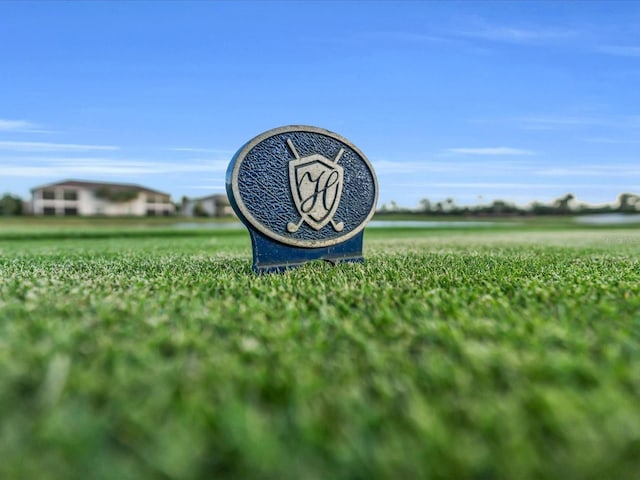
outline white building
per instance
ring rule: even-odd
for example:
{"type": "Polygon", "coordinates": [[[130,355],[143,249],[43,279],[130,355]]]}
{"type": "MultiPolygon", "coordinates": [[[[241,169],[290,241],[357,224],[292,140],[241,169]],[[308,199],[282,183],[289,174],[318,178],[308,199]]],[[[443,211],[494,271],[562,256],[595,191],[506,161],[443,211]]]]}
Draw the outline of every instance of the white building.
{"type": "Polygon", "coordinates": [[[218,217],[235,215],[230,205],[226,195],[222,194],[215,194],[206,197],[190,199],[185,197],[182,202],[180,213],[185,216],[199,216],[218,217]]]}
{"type": "Polygon", "coordinates": [[[175,208],[171,200],[170,194],[161,192],[137,185],[69,180],[40,186],[32,189],[32,211],[34,215],[129,216],[166,216],[174,214],[175,208]]]}

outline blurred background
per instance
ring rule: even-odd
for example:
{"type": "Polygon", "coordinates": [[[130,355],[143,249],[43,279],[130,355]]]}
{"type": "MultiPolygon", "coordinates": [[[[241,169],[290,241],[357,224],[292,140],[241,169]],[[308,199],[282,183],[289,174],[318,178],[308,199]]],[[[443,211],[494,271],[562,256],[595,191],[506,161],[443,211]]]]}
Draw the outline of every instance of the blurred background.
{"type": "Polygon", "coordinates": [[[640,212],[640,92],[640,4],[633,2],[241,2],[0,2],[0,192],[2,213],[66,216],[224,217],[230,214],[225,197],[224,174],[231,157],[247,140],[270,128],[292,124],[316,125],[346,136],[368,156],[380,179],[379,211],[387,213],[442,215],[525,215],[551,213],[640,212]]]}

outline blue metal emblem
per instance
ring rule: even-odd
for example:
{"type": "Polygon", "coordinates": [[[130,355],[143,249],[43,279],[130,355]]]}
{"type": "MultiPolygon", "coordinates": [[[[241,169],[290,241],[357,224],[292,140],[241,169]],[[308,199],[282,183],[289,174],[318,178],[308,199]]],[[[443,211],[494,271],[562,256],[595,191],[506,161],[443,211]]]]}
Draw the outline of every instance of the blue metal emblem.
{"type": "Polygon", "coordinates": [[[247,142],[234,156],[227,171],[226,188],[233,209],[250,231],[253,249],[253,269],[258,272],[279,271],[298,266],[310,260],[323,259],[333,262],[344,261],[362,261],[363,229],[374,214],[377,198],[377,181],[372,166],[360,150],[341,136],[320,128],[304,126],[287,126],[268,131],[247,142]]]}

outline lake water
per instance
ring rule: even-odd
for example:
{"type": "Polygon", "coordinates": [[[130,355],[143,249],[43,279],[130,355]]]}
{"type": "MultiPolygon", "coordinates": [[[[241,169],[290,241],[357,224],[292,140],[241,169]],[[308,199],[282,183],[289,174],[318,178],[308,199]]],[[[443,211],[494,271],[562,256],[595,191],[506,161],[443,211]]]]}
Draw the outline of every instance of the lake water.
{"type": "MultiPolygon", "coordinates": [[[[497,222],[485,221],[422,221],[418,220],[398,221],[381,221],[373,220],[368,225],[368,227],[375,228],[439,228],[465,228],[483,226],[493,226],[499,223],[497,222]]],[[[500,225],[513,225],[513,223],[503,223],[500,225]]]]}
{"type": "MultiPolygon", "coordinates": [[[[410,228],[423,229],[454,228],[489,227],[497,225],[504,226],[510,226],[517,225],[517,222],[470,221],[457,221],[453,220],[431,221],[412,220],[394,221],[387,221],[373,220],[368,224],[368,228],[410,228]]],[[[585,225],[607,225],[630,224],[640,223],[640,214],[626,214],[613,213],[609,214],[586,215],[574,217],[574,222],[585,225]]],[[[177,229],[196,229],[229,230],[241,229],[246,228],[239,222],[180,222],[172,226],[177,229]]]]}
{"type": "MultiPolygon", "coordinates": [[[[483,226],[492,226],[498,224],[498,222],[484,221],[413,221],[383,221],[373,220],[368,224],[367,228],[461,228],[465,228],[483,226]]],[[[239,222],[180,222],[172,226],[177,229],[211,229],[215,230],[234,229],[240,229],[245,227],[239,222]]],[[[499,223],[502,225],[513,225],[513,223],[499,223]]]]}
{"type": "Polygon", "coordinates": [[[239,222],[182,222],[173,224],[173,228],[180,229],[201,229],[224,230],[232,230],[244,228],[243,224],[239,222]]]}
{"type": "Polygon", "coordinates": [[[612,225],[629,224],[640,223],[640,214],[631,214],[612,213],[608,214],[603,214],[587,215],[575,217],[574,221],[577,223],[587,225],[612,225]]]}

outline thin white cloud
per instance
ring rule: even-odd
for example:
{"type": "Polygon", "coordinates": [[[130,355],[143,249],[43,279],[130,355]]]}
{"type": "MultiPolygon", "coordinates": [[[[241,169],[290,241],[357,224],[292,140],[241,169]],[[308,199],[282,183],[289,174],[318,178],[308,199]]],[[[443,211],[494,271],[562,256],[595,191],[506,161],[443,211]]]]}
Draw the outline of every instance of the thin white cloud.
{"type": "Polygon", "coordinates": [[[109,151],[120,150],[117,146],[101,145],[71,144],[39,142],[15,141],[0,141],[0,150],[20,152],[74,152],[97,151],[109,151]]]}
{"type": "MultiPolygon", "coordinates": [[[[512,189],[537,189],[560,188],[567,188],[569,184],[563,183],[559,183],[553,184],[545,182],[540,183],[530,182],[476,182],[411,182],[407,183],[391,183],[386,186],[406,188],[430,188],[434,189],[467,188],[489,188],[512,189]]],[[[601,188],[603,184],[584,184],[580,183],[579,188],[601,188]]]]}
{"type": "Polygon", "coordinates": [[[170,151],[182,152],[197,153],[209,153],[224,154],[228,154],[233,153],[233,151],[221,149],[208,148],[194,147],[176,147],[167,149],[170,151]]]}
{"type": "Polygon", "coordinates": [[[23,120],[0,119],[0,132],[33,133],[53,133],[53,131],[44,129],[37,124],[29,121],[23,120]]]}
{"type": "Polygon", "coordinates": [[[199,160],[197,161],[192,161],[164,163],[159,163],[157,168],[162,171],[158,173],[187,172],[226,172],[228,165],[228,160],[217,160],[213,161],[207,160],[203,161],[199,160]]]}
{"type": "Polygon", "coordinates": [[[448,163],[429,161],[388,161],[385,160],[381,161],[373,161],[373,167],[378,174],[402,174],[435,173],[458,173],[464,170],[466,167],[460,164],[448,163]]]}
{"type": "Polygon", "coordinates": [[[383,30],[379,31],[375,31],[361,34],[361,38],[369,41],[374,40],[394,41],[418,43],[444,43],[451,42],[451,39],[441,35],[434,35],[422,32],[401,31],[395,30],[383,30]]]}
{"type": "Polygon", "coordinates": [[[436,32],[398,31],[378,31],[367,33],[363,38],[370,39],[381,39],[389,41],[400,41],[420,43],[446,43],[453,42],[458,39],[477,39],[497,42],[523,44],[546,44],[570,39],[580,36],[580,32],[574,29],[566,28],[547,28],[535,26],[520,26],[491,24],[482,18],[476,17],[469,26],[445,29],[439,28],[436,32]]]}
{"type": "Polygon", "coordinates": [[[38,176],[42,177],[57,176],[79,176],[92,175],[125,176],[133,175],[165,173],[161,171],[152,164],[141,162],[127,162],[99,159],[80,159],[76,160],[66,160],[54,162],[42,162],[45,164],[30,164],[26,165],[22,164],[8,163],[4,164],[0,163],[0,172],[2,172],[2,177],[21,177],[38,176]]]}
{"type": "Polygon", "coordinates": [[[552,130],[560,128],[566,128],[590,126],[603,126],[603,120],[594,117],[584,116],[573,116],[551,115],[546,116],[536,116],[522,117],[517,119],[523,128],[531,130],[552,130]]]}
{"type": "MultiPolygon", "coordinates": [[[[374,169],[378,174],[387,173],[397,173],[401,174],[405,173],[432,172],[437,166],[435,163],[427,161],[422,162],[412,161],[394,161],[383,160],[372,162],[374,169]]],[[[448,171],[451,167],[445,164],[444,168],[448,171]]]]}
{"type": "Polygon", "coordinates": [[[636,166],[608,164],[603,166],[590,166],[584,167],[578,166],[569,168],[559,167],[553,167],[538,170],[532,173],[537,175],[563,177],[587,177],[589,176],[602,178],[603,177],[639,177],[640,181],[640,167],[636,166]]]}
{"type": "Polygon", "coordinates": [[[636,144],[640,144],[640,139],[636,140],[625,139],[606,137],[587,137],[585,138],[581,138],[580,141],[591,143],[608,144],[617,145],[636,144]]]}
{"type": "Polygon", "coordinates": [[[212,184],[210,185],[185,185],[184,188],[194,189],[211,190],[223,190],[226,188],[225,185],[219,184],[212,184]]]}
{"type": "Polygon", "coordinates": [[[505,155],[533,155],[534,151],[508,147],[480,147],[478,148],[448,148],[446,152],[455,154],[476,155],[488,155],[492,156],[505,155]]]}
{"type": "Polygon", "coordinates": [[[199,160],[180,162],[159,162],[139,160],[128,160],[108,158],[76,158],[54,157],[32,157],[28,159],[12,159],[0,158],[0,173],[3,178],[10,177],[47,176],[75,176],[98,175],[120,176],[141,175],[156,175],[185,173],[216,172],[221,174],[227,169],[227,161],[205,161],[199,160]]]}
{"type": "Polygon", "coordinates": [[[601,53],[615,56],[634,57],[640,57],[640,46],[611,45],[597,47],[597,51],[601,53]]]}
{"type": "Polygon", "coordinates": [[[16,120],[0,119],[0,131],[6,132],[7,131],[26,131],[31,130],[37,128],[35,124],[31,122],[23,120],[16,120]]]}
{"type": "Polygon", "coordinates": [[[640,115],[608,116],[590,116],[586,115],[582,116],[560,115],[541,115],[539,116],[529,116],[517,118],[516,122],[520,123],[521,127],[528,130],[554,130],[593,127],[622,128],[629,128],[633,129],[640,128],[640,115]]]}
{"type": "MultiPolygon", "coordinates": [[[[398,161],[380,160],[372,162],[375,171],[379,174],[408,174],[427,173],[458,174],[473,171],[477,171],[481,167],[483,173],[494,171],[498,171],[504,173],[506,171],[520,171],[531,167],[530,163],[519,160],[513,160],[509,158],[508,159],[488,161],[486,159],[473,161],[447,161],[449,162],[427,160],[421,161],[398,161]]],[[[452,154],[447,154],[442,156],[447,156],[452,154]]]]}
{"type": "Polygon", "coordinates": [[[4,165],[0,165],[0,169],[3,177],[44,177],[67,176],[99,175],[120,176],[145,174],[152,173],[147,170],[133,167],[111,166],[98,165],[90,166],[26,166],[4,165]]]}
{"type": "Polygon", "coordinates": [[[527,27],[508,25],[499,25],[491,24],[481,18],[477,18],[475,24],[465,29],[460,29],[453,33],[459,36],[498,42],[525,44],[546,44],[559,41],[566,40],[579,36],[579,31],[567,28],[543,28],[536,26],[527,26],[527,27]]]}
{"type": "Polygon", "coordinates": [[[420,188],[425,187],[438,189],[439,188],[494,188],[517,189],[543,188],[558,187],[564,187],[567,185],[551,185],[548,183],[538,183],[524,182],[520,183],[498,182],[413,182],[411,183],[392,183],[387,185],[389,186],[407,188],[420,188]]]}

